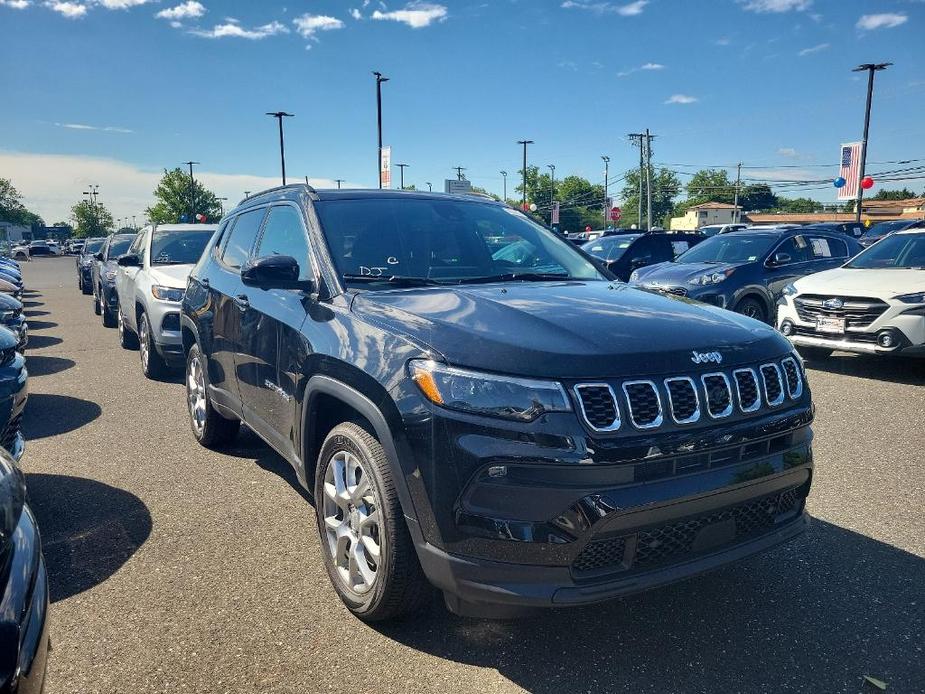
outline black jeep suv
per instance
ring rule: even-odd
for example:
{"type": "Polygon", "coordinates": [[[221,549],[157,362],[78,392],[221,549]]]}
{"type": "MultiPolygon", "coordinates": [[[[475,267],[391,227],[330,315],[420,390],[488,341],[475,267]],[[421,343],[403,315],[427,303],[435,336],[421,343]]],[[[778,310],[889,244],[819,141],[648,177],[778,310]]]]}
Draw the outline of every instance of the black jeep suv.
{"type": "Polygon", "coordinates": [[[330,580],[346,605],[364,620],[387,619],[416,608],[426,596],[428,582],[442,590],[452,611],[498,616],[534,606],[564,606],[600,601],[677,580],[771,547],[800,533],[806,524],[804,505],[812,475],[812,404],[801,361],[784,337],[753,319],[682,299],[640,291],[605,277],[582,252],[504,204],[465,196],[393,191],[317,190],[300,185],[274,189],[246,199],[227,216],[192,272],[183,301],[181,323],[187,366],[187,394],[193,434],[206,447],[229,442],[243,421],[291,463],[302,485],[314,494],[318,530],[330,580]]]}

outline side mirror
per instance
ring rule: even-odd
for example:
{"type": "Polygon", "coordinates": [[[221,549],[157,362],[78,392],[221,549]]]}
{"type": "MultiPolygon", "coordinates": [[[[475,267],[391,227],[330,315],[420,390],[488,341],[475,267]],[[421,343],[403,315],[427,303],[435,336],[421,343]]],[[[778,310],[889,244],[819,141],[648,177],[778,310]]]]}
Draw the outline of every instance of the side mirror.
{"type": "Polygon", "coordinates": [[[310,280],[299,280],[300,267],[294,257],[282,255],[272,255],[254,259],[248,262],[242,267],[241,274],[242,282],[247,286],[263,289],[290,289],[311,292],[314,288],[314,282],[310,280]]]}
{"type": "Polygon", "coordinates": [[[125,254],[120,256],[117,260],[117,265],[124,267],[141,267],[141,261],[138,255],[134,254],[125,254]]]}
{"type": "Polygon", "coordinates": [[[778,252],[780,253],[775,253],[771,260],[770,264],[774,266],[778,266],[787,264],[791,262],[791,257],[788,253],[778,252]]]}
{"type": "Polygon", "coordinates": [[[95,255],[94,253],[94,258],[98,261],[102,261],[104,258],[102,253],[96,253],[95,255]]]}
{"type": "Polygon", "coordinates": [[[645,257],[638,257],[630,259],[630,264],[632,268],[639,268],[647,265],[651,259],[650,255],[645,257]]]}

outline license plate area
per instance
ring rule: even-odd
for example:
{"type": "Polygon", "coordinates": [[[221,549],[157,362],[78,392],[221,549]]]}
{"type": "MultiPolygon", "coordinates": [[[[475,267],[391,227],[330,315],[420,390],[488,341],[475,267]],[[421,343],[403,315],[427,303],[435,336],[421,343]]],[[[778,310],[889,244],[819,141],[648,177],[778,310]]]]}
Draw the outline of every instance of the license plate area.
{"type": "Polygon", "coordinates": [[[817,332],[831,334],[844,334],[846,330],[846,323],[845,318],[839,317],[818,317],[816,327],[817,332]]]}

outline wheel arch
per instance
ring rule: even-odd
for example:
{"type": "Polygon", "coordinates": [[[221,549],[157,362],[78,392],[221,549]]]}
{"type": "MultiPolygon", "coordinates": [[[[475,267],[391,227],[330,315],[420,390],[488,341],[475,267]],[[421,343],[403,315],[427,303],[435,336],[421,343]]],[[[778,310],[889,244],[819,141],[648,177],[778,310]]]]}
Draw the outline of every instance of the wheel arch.
{"type": "Polygon", "coordinates": [[[761,304],[765,310],[767,319],[772,320],[774,316],[774,303],[770,294],[765,288],[758,286],[753,285],[744,287],[737,291],[732,304],[730,308],[735,311],[741,302],[749,298],[757,300],[761,304]]]}

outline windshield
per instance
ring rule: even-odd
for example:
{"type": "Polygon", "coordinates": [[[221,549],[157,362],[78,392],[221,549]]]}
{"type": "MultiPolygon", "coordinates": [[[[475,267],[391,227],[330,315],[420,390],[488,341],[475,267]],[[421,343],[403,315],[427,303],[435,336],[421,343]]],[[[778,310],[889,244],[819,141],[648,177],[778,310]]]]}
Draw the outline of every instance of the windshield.
{"type": "Polygon", "coordinates": [[[214,230],[209,228],[201,230],[174,230],[156,231],[153,236],[151,248],[151,265],[192,264],[198,261],[214,230]]]}
{"type": "Polygon", "coordinates": [[[675,262],[680,263],[741,263],[757,261],[765,255],[778,240],[777,236],[763,234],[716,235],[705,240],[679,256],[675,262]]]}
{"type": "Polygon", "coordinates": [[[584,244],[580,247],[588,253],[596,257],[611,261],[617,260],[624,254],[626,250],[640,235],[636,234],[605,237],[584,244]]]}
{"type": "Polygon", "coordinates": [[[117,258],[121,255],[127,254],[128,250],[135,238],[134,236],[125,236],[127,237],[115,238],[112,239],[108,250],[108,258],[113,259],[117,258]]]}
{"type": "Polygon", "coordinates": [[[879,238],[889,234],[906,226],[910,222],[906,221],[890,221],[878,223],[870,227],[863,236],[864,239],[879,238]]]}
{"type": "Polygon", "coordinates": [[[890,236],[886,238],[859,254],[843,267],[857,269],[925,269],[925,232],[911,234],[903,233],[890,236]]]}
{"type": "Polygon", "coordinates": [[[347,284],[371,284],[402,281],[434,284],[541,279],[606,279],[574,247],[516,211],[497,204],[433,198],[376,198],[320,201],[315,205],[333,261],[347,284]]]}
{"type": "Polygon", "coordinates": [[[86,242],[83,247],[83,253],[95,253],[99,251],[99,250],[105,242],[105,239],[91,239],[86,242]]]}

